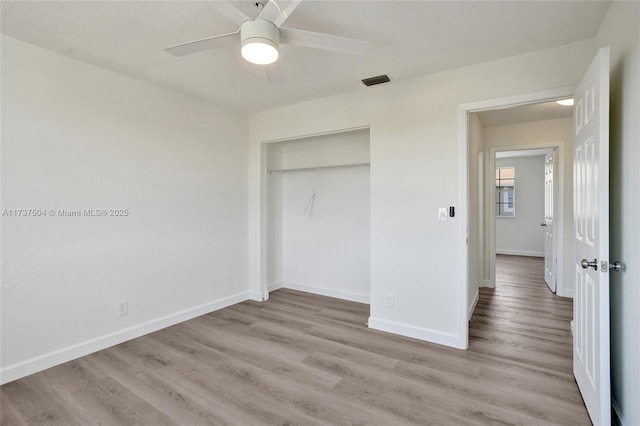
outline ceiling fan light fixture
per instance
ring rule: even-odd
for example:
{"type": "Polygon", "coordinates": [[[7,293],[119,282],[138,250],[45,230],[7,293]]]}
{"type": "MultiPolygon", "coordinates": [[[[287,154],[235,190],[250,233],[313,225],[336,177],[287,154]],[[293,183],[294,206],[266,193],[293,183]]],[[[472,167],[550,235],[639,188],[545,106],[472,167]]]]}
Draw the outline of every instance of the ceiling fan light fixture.
{"type": "Polygon", "coordinates": [[[574,99],[572,98],[568,98],[570,99],[565,99],[556,101],[559,105],[566,106],[573,106],[574,104],[574,99]]]}
{"type": "Polygon", "coordinates": [[[249,41],[242,44],[241,53],[244,59],[254,64],[263,65],[270,64],[276,61],[279,56],[277,45],[271,41],[266,39],[252,39],[249,41]]]}
{"type": "Polygon", "coordinates": [[[279,42],[279,30],[274,24],[265,20],[257,19],[244,22],[241,27],[241,53],[244,59],[252,63],[262,65],[270,64],[276,61],[279,56],[278,46],[279,42]]]}

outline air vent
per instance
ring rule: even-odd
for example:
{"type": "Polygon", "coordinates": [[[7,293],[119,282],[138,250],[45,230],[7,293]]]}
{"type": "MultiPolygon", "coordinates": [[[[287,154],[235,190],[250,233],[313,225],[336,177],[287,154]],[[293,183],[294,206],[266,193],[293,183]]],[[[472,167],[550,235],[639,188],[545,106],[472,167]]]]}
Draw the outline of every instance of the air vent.
{"type": "Polygon", "coordinates": [[[390,82],[390,78],[386,75],[378,75],[380,76],[376,76],[368,78],[362,80],[362,83],[366,86],[371,86],[390,82]]]}

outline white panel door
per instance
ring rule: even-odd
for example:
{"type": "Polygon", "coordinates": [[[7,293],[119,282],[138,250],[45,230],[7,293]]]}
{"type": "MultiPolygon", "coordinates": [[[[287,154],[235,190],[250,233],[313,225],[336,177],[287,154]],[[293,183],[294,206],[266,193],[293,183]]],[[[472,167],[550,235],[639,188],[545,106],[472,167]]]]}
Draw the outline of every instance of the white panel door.
{"type": "Polygon", "coordinates": [[[609,48],[603,48],[599,52],[580,83],[574,95],[575,102],[574,111],[574,190],[575,256],[574,334],[573,367],[576,380],[594,425],[607,425],[611,424],[609,328],[609,286],[608,267],[609,243],[608,184],[609,148],[608,144],[609,110],[609,48]]]}
{"type": "Polygon", "coordinates": [[[556,167],[555,152],[545,154],[545,207],[544,205],[545,216],[544,220],[541,224],[544,228],[544,255],[545,281],[552,292],[556,292],[556,268],[554,240],[554,207],[555,209],[554,197],[555,193],[554,188],[554,175],[556,167]]]}

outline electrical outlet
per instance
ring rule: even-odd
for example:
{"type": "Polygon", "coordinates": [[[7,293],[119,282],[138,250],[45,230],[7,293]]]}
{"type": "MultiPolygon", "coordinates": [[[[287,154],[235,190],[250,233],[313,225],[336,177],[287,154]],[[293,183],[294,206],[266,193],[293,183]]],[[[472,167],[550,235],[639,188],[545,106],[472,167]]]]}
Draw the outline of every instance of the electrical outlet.
{"type": "Polygon", "coordinates": [[[394,307],[394,296],[391,294],[387,294],[385,297],[386,307],[389,308],[393,309],[394,307]]]}
{"type": "Polygon", "coordinates": [[[120,301],[117,308],[118,316],[124,316],[128,314],[128,301],[126,300],[122,301],[120,301]]]}

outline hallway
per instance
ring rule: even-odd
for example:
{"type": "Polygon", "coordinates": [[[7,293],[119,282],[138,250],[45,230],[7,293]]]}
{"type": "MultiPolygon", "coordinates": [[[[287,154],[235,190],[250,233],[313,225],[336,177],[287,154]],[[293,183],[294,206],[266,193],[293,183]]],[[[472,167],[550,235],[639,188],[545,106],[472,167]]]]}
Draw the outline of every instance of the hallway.
{"type": "MultiPolygon", "coordinates": [[[[572,299],[559,297],[552,293],[544,282],[544,258],[496,255],[496,289],[480,288],[480,297],[470,323],[469,351],[504,360],[502,371],[513,371],[514,376],[507,381],[511,384],[518,383],[521,389],[531,391],[529,402],[534,402],[538,393],[553,397],[558,403],[571,402],[576,413],[575,424],[591,424],[572,373],[572,337],[570,327],[573,308],[572,299]],[[525,382],[514,378],[522,373],[529,379],[525,382]],[[525,365],[526,369],[515,371],[516,366],[525,365]]],[[[540,409],[544,410],[546,403],[540,400],[540,409]]]]}

